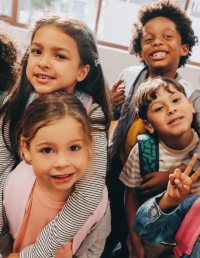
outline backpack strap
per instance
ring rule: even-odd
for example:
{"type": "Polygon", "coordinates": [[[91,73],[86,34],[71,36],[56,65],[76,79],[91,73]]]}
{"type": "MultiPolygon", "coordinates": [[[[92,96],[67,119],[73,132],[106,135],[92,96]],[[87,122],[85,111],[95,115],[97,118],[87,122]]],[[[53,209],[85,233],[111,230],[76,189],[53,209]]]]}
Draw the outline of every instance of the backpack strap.
{"type": "Polygon", "coordinates": [[[198,198],[194,203],[187,213],[180,226],[176,234],[175,238],[177,245],[174,249],[174,253],[176,254],[176,257],[180,257],[185,254],[190,255],[192,255],[191,254],[200,234],[200,224],[199,220],[200,216],[200,198],[198,198]]]}
{"type": "Polygon", "coordinates": [[[89,112],[91,108],[93,101],[93,97],[88,94],[85,93],[80,91],[75,91],[75,93],[76,97],[80,100],[86,109],[86,110],[89,115],[89,112]]]}
{"type": "Polygon", "coordinates": [[[140,171],[142,177],[147,174],[159,170],[159,146],[158,139],[154,137],[147,133],[148,134],[142,134],[137,136],[139,152],[140,171]]]}
{"type": "Polygon", "coordinates": [[[9,174],[4,191],[4,198],[3,202],[5,209],[8,222],[11,234],[15,238],[16,235],[18,231],[20,225],[23,219],[25,213],[26,205],[33,187],[36,178],[33,171],[32,166],[28,165],[23,161],[19,163],[19,165],[9,174]]]}

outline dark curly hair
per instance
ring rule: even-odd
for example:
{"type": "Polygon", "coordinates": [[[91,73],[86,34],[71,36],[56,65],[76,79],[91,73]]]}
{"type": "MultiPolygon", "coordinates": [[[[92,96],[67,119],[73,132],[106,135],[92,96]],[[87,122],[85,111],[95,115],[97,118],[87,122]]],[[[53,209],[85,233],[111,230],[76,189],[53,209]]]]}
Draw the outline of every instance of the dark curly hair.
{"type": "Polygon", "coordinates": [[[133,35],[131,41],[130,48],[129,50],[130,54],[136,54],[138,57],[141,50],[141,45],[142,29],[145,24],[150,20],[156,17],[162,16],[167,18],[174,22],[181,36],[182,40],[182,44],[188,44],[189,48],[188,56],[183,56],[180,58],[179,67],[184,66],[191,55],[192,47],[198,42],[198,38],[195,35],[191,25],[192,23],[186,13],[175,1],[171,0],[159,0],[149,4],[144,5],[139,11],[138,21],[133,24],[133,35]]]}
{"type": "Polygon", "coordinates": [[[17,79],[18,71],[17,61],[18,57],[18,52],[16,44],[12,39],[11,36],[11,32],[9,29],[9,25],[5,22],[4,21],[0,21],[0,90],[3,91],[9,91],[15,83],[17,79]]]}

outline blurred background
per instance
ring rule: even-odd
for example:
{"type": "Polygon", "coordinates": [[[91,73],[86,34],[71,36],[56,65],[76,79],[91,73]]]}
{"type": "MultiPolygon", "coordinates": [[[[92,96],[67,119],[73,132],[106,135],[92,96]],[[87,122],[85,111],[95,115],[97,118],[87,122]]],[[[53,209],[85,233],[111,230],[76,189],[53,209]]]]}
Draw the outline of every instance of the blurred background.
{"type": "MultiPolygon", "coordinates": [[[[85,21],[93,31],[96,37],[98,45],[101,60],[104,71],[110,86],[117,80],[117,77],[121,70],[131,65],[138,65],[139,61],[136,57],[129,54],[128,49],[131,36],[132,25],[137,18],[137,12],[141,5],[154,1],[148,0],[0,0],[0,19],[6,20],[12,25],[13,31],[22,48],[28,44],[29,40],[29,36],[26,29],[33,19],[35,19],[49,12],[63,12],[69,15],[85,21]]],[[[184,73],[184,78],[195,85],[200,89],[200,45],[198,45],[193,48],[193,53],[186,67],[180,69],[180,73],[184,73]]],[[[192,21],[192,25],[196,35],[200,38],[200,0],[179,0],[178,3],[186,10],[192,21]]]]}

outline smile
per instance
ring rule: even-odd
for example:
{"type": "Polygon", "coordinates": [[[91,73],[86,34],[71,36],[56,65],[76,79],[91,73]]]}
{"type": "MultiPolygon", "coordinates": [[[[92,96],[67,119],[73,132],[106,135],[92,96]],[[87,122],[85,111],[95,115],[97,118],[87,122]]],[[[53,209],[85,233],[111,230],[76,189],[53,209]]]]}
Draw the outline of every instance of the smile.
{"type": "Polygon", "coordinates": [[[56,79],[48,75],[38,74],[35,75],[35,76],[40,79],[47,80],[56,79]]]}
{"type": "Polygon", "coordinates": [[[150,56],[155,60],[163,59],[164,57],[168,55],[168,52],[164,51],[157,51],[150,54],[150,56]]]}
{"type": "Polygon", "coordinates": [[[178,123],[180,121],[184,118],[182,117],[180,117],[172,120],[168,123],[169,125],[178,123]]]}

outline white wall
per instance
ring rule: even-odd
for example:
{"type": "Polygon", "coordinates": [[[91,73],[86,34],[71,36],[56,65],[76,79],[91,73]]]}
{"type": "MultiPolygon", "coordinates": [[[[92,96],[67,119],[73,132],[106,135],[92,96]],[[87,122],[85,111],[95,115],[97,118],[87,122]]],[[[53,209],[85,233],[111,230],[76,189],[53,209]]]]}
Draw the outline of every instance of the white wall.
{"type": "MultiPolygon", "coordinates": [[[[105,74],[110,86],[111,87],[116,80],[120,72],[125,68],[132,65],[137,65],[141,64],[137,58],[135,56],[131,55],[126,51],[118,50],[107,47],[99,46],[99,52],[102,64],[105,74]]],[[[180,68],[179,71],[183,78],[189,82],[195,87],[200,90],[200,67],[190,65],[186,65],[184,68],[180,68]]]]}
{"type": "MultiPolygon", "coordinates": [[[[125,51],[102,46],[99,45],[98,48],[102,66],[106,77],[110,86],[111,87],[116,80],[120,72],[125,68],[132,65],[136,65],[140,64],[139,59],[138,59],[134,56],[129,54],[128,51],[125,51]]],[[[189,82],[193,85],[198,89],[200,89],[200,67],[188,65],[187,65],[183,68],[179,69],[180,74],[189,82]]],[[[25,46],[29,40],[29,35],[27,35],[27,30],[15,27],[13,27],[13,31],[16,36],[16,38],[19,42],[20,45],[21,43],[24,47],[25,46]]]]}

